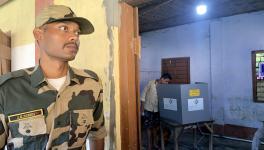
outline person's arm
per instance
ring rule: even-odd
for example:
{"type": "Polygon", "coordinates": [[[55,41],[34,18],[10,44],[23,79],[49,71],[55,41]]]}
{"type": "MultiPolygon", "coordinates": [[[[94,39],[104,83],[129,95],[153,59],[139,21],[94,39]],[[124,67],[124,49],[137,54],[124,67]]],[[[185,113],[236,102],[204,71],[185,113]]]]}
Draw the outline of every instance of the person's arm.
{"type": "Polygon", "coordinates": [[[104,150],[104,137],[103,139],[99,139],[95,140],[96,139],[90,139],[89,142],[90,146],[90,150],[104,150]]]}
{"type": "Polygon", "coordinates": [[[7,136],[6,126],[5,119],[3,111],[2,98],[2,92],[0,91],[1,92],[0,99],[0,150],[4,150],[6,144],[7,136]]]}
{"type": "Polygon", "coordinates": [[[7,136],[6,138],[6,132],[4,127],[3,120],[4,119],[3,114],[0,113],[0,150],[4,150],[4,148],[6,144],[6,140],[7,136]]]}
{"type": "Polygon", "coordinates": [[[90,148],[92,150],[103,150],[104,148],[104,137],[107,135],[106,130],[104,124],[105,124],[104,119],[103,102],[103,91],[101,83],[100,86],[100,92],[98,97],[96,100],[93,115],[94,120],[94,124],[92,126],[88,136],[89,140],[90,148]]]}
{"type": "Polygon", "coordinates": [[[149,90],[151,87],[151,81],[147,82],[149,83],[144,87],[142,94],[141,92],[141,97],[140,98],[141,104],[140,109],[142,114],[144,111],[144,104],[146,100],[146,95],[149,90]]]}
{"type": "Polygon", "coordinates": [[[140,97],[141,101],[142,102],[144,103],[145,101],[146,95],[149,90],[151,86],[151,82],[147,82],[149,83],[145,86],[141,95],[141,99],[140,97]]]}

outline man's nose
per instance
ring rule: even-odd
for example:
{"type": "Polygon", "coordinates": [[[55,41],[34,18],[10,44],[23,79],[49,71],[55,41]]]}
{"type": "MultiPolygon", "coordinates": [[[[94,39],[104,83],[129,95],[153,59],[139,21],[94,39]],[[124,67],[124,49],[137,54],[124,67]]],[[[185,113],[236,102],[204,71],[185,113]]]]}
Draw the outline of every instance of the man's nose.
{"type": "Polygon", "coordinates": [[[71,34],[69,38],[70,38],[70,41],[78,41],[79,39],[79,35],[78,35],[75,33],[71,32],[71,34]]]}

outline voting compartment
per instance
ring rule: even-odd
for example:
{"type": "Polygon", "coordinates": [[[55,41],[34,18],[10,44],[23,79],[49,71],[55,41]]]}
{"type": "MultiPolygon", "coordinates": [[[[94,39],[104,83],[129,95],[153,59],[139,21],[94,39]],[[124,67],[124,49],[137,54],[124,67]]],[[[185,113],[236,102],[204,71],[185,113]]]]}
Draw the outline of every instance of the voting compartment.
{"type": "Polygon", "coordinates": [[[158,85],[157,86],[157,90],[159,102],[159,107],[160,117],[161,119],[165,119],[173,122],[181,124],[185,124],[205,121],[209,121],[212,119],[211,116],[211,106],[210,108],[211,103],[208,98],[208,85],[206,84],[160,84],[158,85]]]}

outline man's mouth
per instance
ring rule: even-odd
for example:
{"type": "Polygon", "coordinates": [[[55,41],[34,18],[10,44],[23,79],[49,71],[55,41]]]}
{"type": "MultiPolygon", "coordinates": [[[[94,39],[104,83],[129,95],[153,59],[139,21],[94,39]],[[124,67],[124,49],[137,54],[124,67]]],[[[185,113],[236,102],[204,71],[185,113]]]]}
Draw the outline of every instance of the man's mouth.
{"type": "Polygon", "coordinates": [[[68,43],[63,46],[74,50],[77,51],[79,47],[78,48],[77,44],[73,43],[68,43]]]}

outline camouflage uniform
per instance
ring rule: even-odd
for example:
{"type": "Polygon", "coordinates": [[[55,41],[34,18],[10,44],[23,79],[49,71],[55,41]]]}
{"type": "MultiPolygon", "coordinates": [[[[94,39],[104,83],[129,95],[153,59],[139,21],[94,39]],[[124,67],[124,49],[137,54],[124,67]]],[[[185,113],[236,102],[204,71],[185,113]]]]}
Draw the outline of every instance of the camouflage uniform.
{"type": "Polygon", "coordinates": [[[70,67],[67,76],[66,80],[60,91],[58,91],[47,82],[40,67],[38,66],[31,68],[17,71],[3,75],[0,79],[0,150],[7,144],[7,149],[28,149],[32,150],[55,149],[86,149],[85,144],[86,138],[98,139],[105,138],[106,133],[104,122],[102,96],[103,92],[101,84],[96,74],[87,70],[78,70],[70,67]]]}

